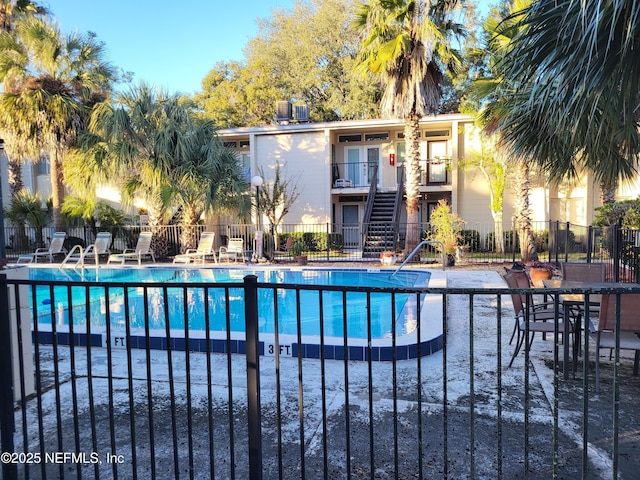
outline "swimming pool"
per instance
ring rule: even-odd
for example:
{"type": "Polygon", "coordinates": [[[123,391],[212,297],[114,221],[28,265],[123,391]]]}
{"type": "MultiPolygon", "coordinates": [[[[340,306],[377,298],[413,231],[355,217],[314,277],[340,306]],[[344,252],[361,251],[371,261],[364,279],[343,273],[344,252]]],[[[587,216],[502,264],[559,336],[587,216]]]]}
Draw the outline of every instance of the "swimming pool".
{"type": "MultiPolygon", "coordinates": [[[[108,317],[111,337],[129,328],[133,336],[141,336],[146,328],[150,330],[152,337],[161,337],[164,331],[171,331],[174,338],[187,328],[189,338],[203,338],[205,330],[215,338],[224,338],[228,331],[235,342],[244,339],[244,304],[242,282],[246,275],[257,275],[258,282],[271,285],[259,289],[259,330],[267,354],[276,334],[281,341],[297,344],[291,350],[300,350],[297,340],[298,327],[305,345],[318,345],[318,337],[322,336],[324,344],[340,346],[347,337],[349,347],[362,348],[370,343],[377,349],[388,346],[395,332],[394,343],[408,346],[415,335],[418,322],[416,305],[417,301],[427,302],[428,298],[407,293],[361,292],[319,291],[324,286],[418,288],[426,287],[432,279],[432,271],[403,271],[391,278],[392,270],[290,268],[212,268],[128,267],[79,270],[38,267],[29,269],[29,279],[36,281],[100,282],[100,286],[85,287],[39,286],[30,301],[40,330],[46,333],[48,324],[55,323],[58,331],[69,330],[69,317],[73,320],[73,332],[81,331],[89,321],[91,332],[106,331],[108,317]],[[294,290],[290,285],[309,285],[312,289],[294,290]],[[193,288],[181,284],[195,284],[193,288]]],[[[441,336],[441,320],[433,318],[430,324],[437,324],[434,338],[441,336]]],[[[438,349],[429,344],[428,351],[438,349]]]]}

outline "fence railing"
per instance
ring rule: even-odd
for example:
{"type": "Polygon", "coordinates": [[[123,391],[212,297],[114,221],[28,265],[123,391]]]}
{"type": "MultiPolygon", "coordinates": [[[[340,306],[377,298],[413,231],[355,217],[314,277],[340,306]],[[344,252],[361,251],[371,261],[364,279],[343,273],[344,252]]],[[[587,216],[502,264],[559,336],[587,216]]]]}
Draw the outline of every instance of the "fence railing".
{"type": "MultiPolygon", "coordinates": [[[[553,262],[572,261],[608,263],[611,277],[621,281],[639,281],[638,266],[640,262],[640,234],[638,230],[624,229],[619,226],[603,227],[588,227],[554,221],[550,222],[534,222],[532,228],[539,258],[553,262]]],[[[304,253],[310,261],[347,261],[372,260],[363,254],[365,233],[370,228],[382,231],[394,229],[392,225],[326,223],[322,224],[283,224],[278,226],[264,225],[260,227],[264,232],[262,250],[267,258],[273,258],[273,252],[285,252],[288,237],[293,236],[304,245],[304,253]]],[[[459,260],[474,263],[513,262],[520,259],[519,247],[522,234],[515,225],[482,224],[466,222],[462,230],[459,260]],[[502,231],[502,242],[497,241],[495,231],[502,231]]],[[[51,227],[40,230],[26,227],[22,229],[5,228],[7,255],[10,259],[48,245],[55,231],[51,227]]],[[[225,246],[229,238],[242,238],[248,250],[254,250],[256,226],[248,224],[200,225],[192,227],[195,234],[206,230],[216,232],[216,247],[225,246]]],[[[181,226],[171,225],[154,228],[154,236],[162,240],[167,247],[155,255],[161,260],[166,260],[183,251],[187,246],[181,244],[181,226]]],[[[134,247],[140,231],[149,227],[127,226],[110,229],[114,236],[113,251],[134,247]]],[[[94,241],[94,235],[86,228],[72,228],[67,230],[67,249],[78,243],[86,246],[94,241]]],[[[425,247],[420,253],[420,260],[426,263],[437,262],[441,255],[431,247],[425,247]]],[[[397,249],[404,249],[406,224],[399,223],[397,249]]],[[[421,240],[428,239],[430,224],[420,224],[421,240]]],[[[278,261],[293,260],[293,256],[278,255],[278,261]]],[[[197,238],[192,238],[191,249],[197,242],[197,238]]]]}
{"type": "MultiPolygon", "coordinates": [[[[506,290],[499,279],[481,289],[470,271],[446,288],[319,287],[258,282],[248,276],[243,283],[180,283],[180,273],[168,283],[147,283],[9,280],[0,274],[0,419],[3,479],[54,478],[334,478],[586,478],[633,478],[640,466],[633,439],[640,426],[637,404],[640,387],[631,373],[632,358],[617,350],[613,361],[601,356],[601,394],[594,394],[591,364],[581,359],[576,378],[562,379],[558,337],[528,343],[512,368],[506,368],[513,347],[508,341],[514,327],[509,295],[530,293],[529,289],[506,290]],[[415,309],[402,323],[391,321],[384,340],[376,340],[375,322],[406,309],[415,309]],[[315,323],[317,333],[309,334],[307,312],[314,307],[320,313],[315,323]],[[442,298],[440,309],[423,307],[425,298],[442,298]],[[434,324],[442,339],[426,348],[434,324]],[[296,299],[294,309],[281,304],[284,295],[296,299]],[[352,338],[351,329],[364,328],[365,338],[352,338]]],[[[640,293],[640,287],[613,286],[607,289],[571,289],[573,293],[640,293]]]]}

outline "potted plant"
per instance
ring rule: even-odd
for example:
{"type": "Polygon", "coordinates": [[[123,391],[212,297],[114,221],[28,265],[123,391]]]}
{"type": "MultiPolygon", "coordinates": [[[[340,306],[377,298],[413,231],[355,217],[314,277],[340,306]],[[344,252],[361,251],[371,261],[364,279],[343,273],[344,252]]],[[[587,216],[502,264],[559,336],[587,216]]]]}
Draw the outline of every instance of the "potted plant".
{"type": "Polygon", "coordinates": [[[396,252],[388,250],[386,251],[381,252],[380,257],[380,261],[382,265],[393,265],[396,263],[397,259],[396,252]]]}
{"type": "Polygon", "coordinates": [[[533,261],[528,264],[529,270],[529,275],[534,286],[542,286],[542,280],[552,278],[554,271],[556,267],[554,263],[550,262],[538,261],[533,261]]]}
{"type": "Polygon", "coordinates": [[[431,228],[427,239],[436,242],[434,246],[438,251],[442,252],[446,255],[445,266],[451,266],[455,265],[455,254],[461,238],[461,230],[464,223],[460,216],[451,211],[446,201],[443,198],[434,209],[431,214],[430,223],[431,228]]]}
{"type": "Polygon", "coordinates": [[[307,256],[302,254],[304,250],[305,246],[303,242],[297,239],[291,246],[290,250],[291,254],[295,257],[299,265],[306,265],[308,260],[307,256]]]}

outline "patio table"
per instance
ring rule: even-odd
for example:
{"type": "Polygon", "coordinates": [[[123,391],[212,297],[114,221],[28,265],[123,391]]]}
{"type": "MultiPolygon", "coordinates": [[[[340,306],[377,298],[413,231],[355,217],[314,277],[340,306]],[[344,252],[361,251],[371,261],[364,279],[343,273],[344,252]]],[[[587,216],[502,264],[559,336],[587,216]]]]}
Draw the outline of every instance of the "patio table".
{"type": "MultiPolygon", "coordinates": [[[[564,315],[563,348],[563,372],[565,380],[569,378],[569,343],[567,340],[569,333],[569,324],[568,320],[572,308],[583,309],[585,302],[585,295],[577,293],[560,293],[558,301],[562,304],[564,315]]],[[[587,282],[570,280],[550,279],[545,279],[542,284],[548,288],[570,289],[573,288],[609,288],[619,286],[619,284],[608,282],[587,282]]],[[[572,352],[572,368],[574,377],[577,367],[577,358],[580,345],[582,329],[579,321],[575,321],[573,334],[574,336],[572,352]]],[[[595,307],[600,305],[601,298],[601,294],[588,294],[589,307],[595,307]]],[[[588,311],[585,317],[585,326],[588,326],[588,311]]]]}

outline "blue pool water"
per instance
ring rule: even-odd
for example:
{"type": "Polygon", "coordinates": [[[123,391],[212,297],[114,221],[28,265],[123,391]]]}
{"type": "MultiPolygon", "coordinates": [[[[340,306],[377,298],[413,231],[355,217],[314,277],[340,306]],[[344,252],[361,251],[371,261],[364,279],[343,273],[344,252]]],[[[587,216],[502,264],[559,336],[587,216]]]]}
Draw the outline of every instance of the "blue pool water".
{"type": "MultiPolygon", "coordinates": [[[[232,332],[244,332],[244,304],[242,288],[229,288],[228,303],[224,288],[216,285],[222,283],[241,283],[246,275],[256,275],[259,282],[282,284],[283,288],[260,288],[259,293],[259,319],[261,332],[274,334],[277,314],[278,333],[296,335],[298,328],[298,299],[295,290],[284,288],[292,284],[384,287],[404,287],[427,286],[430,272],[401,272],[391,279],[388,271],[302,269],[298,270],[268,269],[195,269],[150,267],[142,268],[86,269],[82,272],[68,269],[48,268],[30,268],[31,280],[98,281],[102,283],[163,283],[166,287],[126,287],[126,294],[122,286],[110,286],[107,293],[105,287],[91,287],[88,302],[85,289],[77,286],[71,289],[72,316],[74,325],[84,326],[88,317],[92,326],[105,326],[108,309],[111,328],[124,329],[127,316],[131,328],[145,328],[145,313],[151,329],[165,329],[167,319],[172,330],[184,330],[187,318],[189,332],[206,330],[205,311],[209,310],[209,331],[226,331],[228,321],[232,332]],[[211,284],[206,288],[185,288],[171,287],[176,283],[204,283],[211,284]]],[[[359,292],[348,292],[344,299],[342,292],[324,291],[322,295],[324,335],[340,337],[344,335],[346,309],[346,328],[348,338],[368,338],[367,294],[359,292]]],[[[371,325],[372,338],[389,338],[395,320],[397,336],[409,333],[416,327],[415,310],[409,294],[396,294],[393,303],[391,293],[375,293],[370,295],[371,325]]],[[[58,324],[69,324],[69,293],[65,287],[37,287],[35,309],[40,322],[49,323],[54,315],[58,324]]],[[[300,291],[300,327],[303,335],[320,335],[320,295],[318,291],[300,291]]]]}

